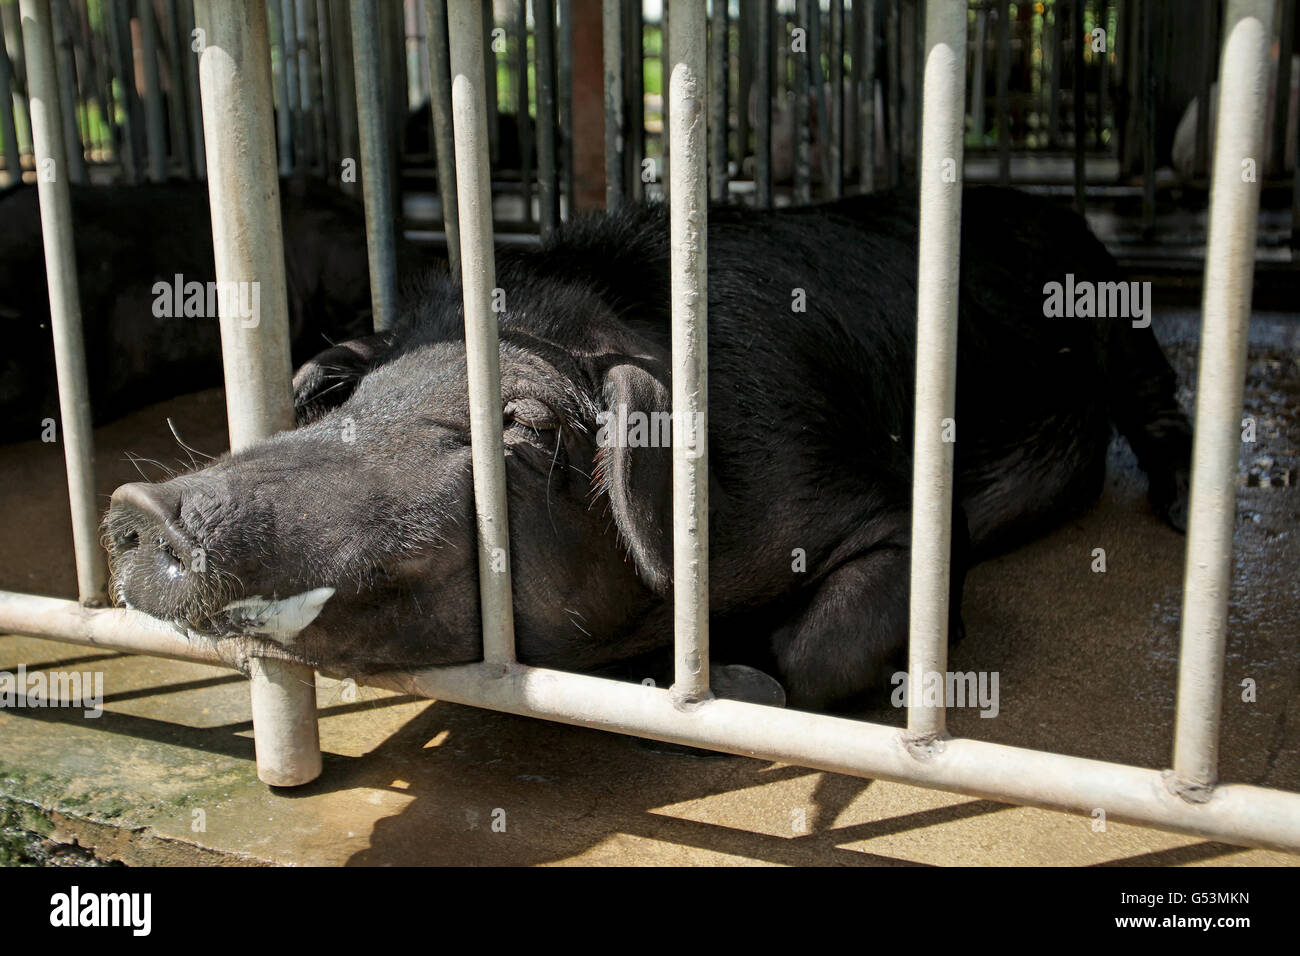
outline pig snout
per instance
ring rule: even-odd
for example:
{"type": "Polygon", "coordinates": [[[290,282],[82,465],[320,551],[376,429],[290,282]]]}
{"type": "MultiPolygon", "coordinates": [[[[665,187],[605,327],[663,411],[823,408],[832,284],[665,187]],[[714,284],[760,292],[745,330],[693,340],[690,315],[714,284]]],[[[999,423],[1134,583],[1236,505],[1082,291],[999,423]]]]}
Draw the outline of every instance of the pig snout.
{"type": "Polygon", "coordinates": [[[105,540],[113,570],[114,595],[119,603],[161,616],[178,616],[195,621],[215,611],[218,597],[212,583],[207,555],[194,534],[184,527],[181,517],[182,491],[175,483],[159,484],[132,483],[121,486],[113,494],[105,525],[105,540]]]}

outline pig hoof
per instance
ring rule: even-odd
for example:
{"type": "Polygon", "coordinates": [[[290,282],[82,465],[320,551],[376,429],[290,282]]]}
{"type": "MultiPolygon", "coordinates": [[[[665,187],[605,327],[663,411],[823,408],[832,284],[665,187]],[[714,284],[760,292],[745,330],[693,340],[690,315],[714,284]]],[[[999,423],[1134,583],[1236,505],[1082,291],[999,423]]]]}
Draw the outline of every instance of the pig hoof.
{"type": "Polygon", "coordinates": [[[1161,488],[1157,490],[1153,484],[1151,496],[1153,508],[1158,516],[1176,530],[1185,534],[1187,530],[1190,489],[1190,476],[1186,471],[1180,470],[1161,488]]]}
{"type": "MultiPolygon", "coordinates": [[[[710,665],[710,687],[714,697],[784,708],[786,700],[785,691],[778,681],[761,671],[745,665],[710,665]]],[[[682,745],[642,738],[633,738],[639,748],[657,753],[708,759],[730,758],[734,755],[682,745]]]]}
{"type": "Polygon", "coordinates": [[[782,686],[777,680],[763,672],[745,665],[710,665],[710,686],[715,697],[776,707],[785,707],[786,695],[782,686]]]}

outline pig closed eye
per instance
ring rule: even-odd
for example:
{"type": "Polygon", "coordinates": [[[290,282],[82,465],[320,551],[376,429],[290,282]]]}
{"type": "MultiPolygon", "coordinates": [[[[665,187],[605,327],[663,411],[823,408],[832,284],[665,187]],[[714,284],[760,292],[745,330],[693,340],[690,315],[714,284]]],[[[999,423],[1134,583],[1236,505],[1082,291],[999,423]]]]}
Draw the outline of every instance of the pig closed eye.
{"type": "Polygon", "coordinates": [[[504,410],[505,427],[535,433],[553,432],[561,426],[557,415],[544,403],[535,399],[518,399],[507,403],[504,410]]]}

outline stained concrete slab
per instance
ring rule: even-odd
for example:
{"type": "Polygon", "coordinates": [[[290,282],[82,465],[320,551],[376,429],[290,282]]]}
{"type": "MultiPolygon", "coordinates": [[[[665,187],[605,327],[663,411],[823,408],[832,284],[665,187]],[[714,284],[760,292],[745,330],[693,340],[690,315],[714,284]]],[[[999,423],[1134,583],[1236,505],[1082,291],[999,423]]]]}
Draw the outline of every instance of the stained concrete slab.
{"type": "MultiPolygon", "coordinates": [[[[325,773],[312,786],[276,791],[256,782],[246,685],[229,671],[10,636],[0,638],[0,670],[79,670],[102,673],[105,712],[95,719],[69,709],[0,709],[0,830],[93,849],[96,858],[133,863],[392,865],[423,864],[548,864],[879,865],[1061,864],[1296,865],[1300,857],[1256,851],[1109,822],[1102,832],[1091,819],[739,758],[708,759],[651,752],[625,737],[318,680],[325,773]]],[[[968,638],[952,652],[952,669],[999,672],[999,716],[982,719],[975,708],[955,709],[949,722],[955,734],[1158,768],[1170,755],[1184,540],[1152,517],[1131,454],[1118,442],[1099,506],[1041,540],[972,570],[964,605],[968,638]],[[1106,572],[1092,571],[1096,547],[1106,549],[1106,572]]],[[[1244,448],[1225,688],[1222,776],[1226,779],[1300,791],[1300,452],[1300,325],[1294,318],[1260,316],[1253,326],[1247,411],[1258,419],[1258,442],[1244,448]],[[1255,700],[1242,699],[1246,679],[1254,682],[1255,700]]],[[[75,590],[61,446],[36,442],[0,448],[0,588],[72,597],[75,590]]],[[[213,390],[155,406],[97,430],[98,488],[103,505],[116,484],[139,477],[128,455],[139,456],[146,475],[189,464],[164,423],[169,416],[188,444],[215,455],[225,444],[221,393],[213,390]]],[[[1163,313],[1155,324],[1185,382],[1193,381],[1195,317],[1163,313]]],[[[864,718],[901,725],[903,716],[884,702],[864,718]]]]}

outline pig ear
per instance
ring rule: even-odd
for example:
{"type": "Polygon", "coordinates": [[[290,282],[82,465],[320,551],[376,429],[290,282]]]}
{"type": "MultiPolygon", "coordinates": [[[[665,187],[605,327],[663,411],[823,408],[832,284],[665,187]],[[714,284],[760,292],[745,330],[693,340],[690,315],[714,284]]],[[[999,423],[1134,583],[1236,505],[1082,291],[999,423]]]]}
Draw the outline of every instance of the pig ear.
{"type": "Polygon", "coordinates": [[[391,346],[390,338],[382,332],[373,335],[348,341],[323,351],[300,367],[293,377],[294,404],[298,425],[305,424],[343,403],[351,395],[361,378],[384,360],[391,346]]]}
{"type": "Polygon", "coordinates": [[[607,492],[614,521],[641,579],[655,594],[666,595],[672,588],[671,479],[671,447],[626,447],[627,441],[619,441],[619,408],[647,414],[671,411],[671,393],[663,364],[638,358],[627,358],[611,366],[604,376],[602,426],[597,435],[596,475],[599,487],[607,492]]]}

